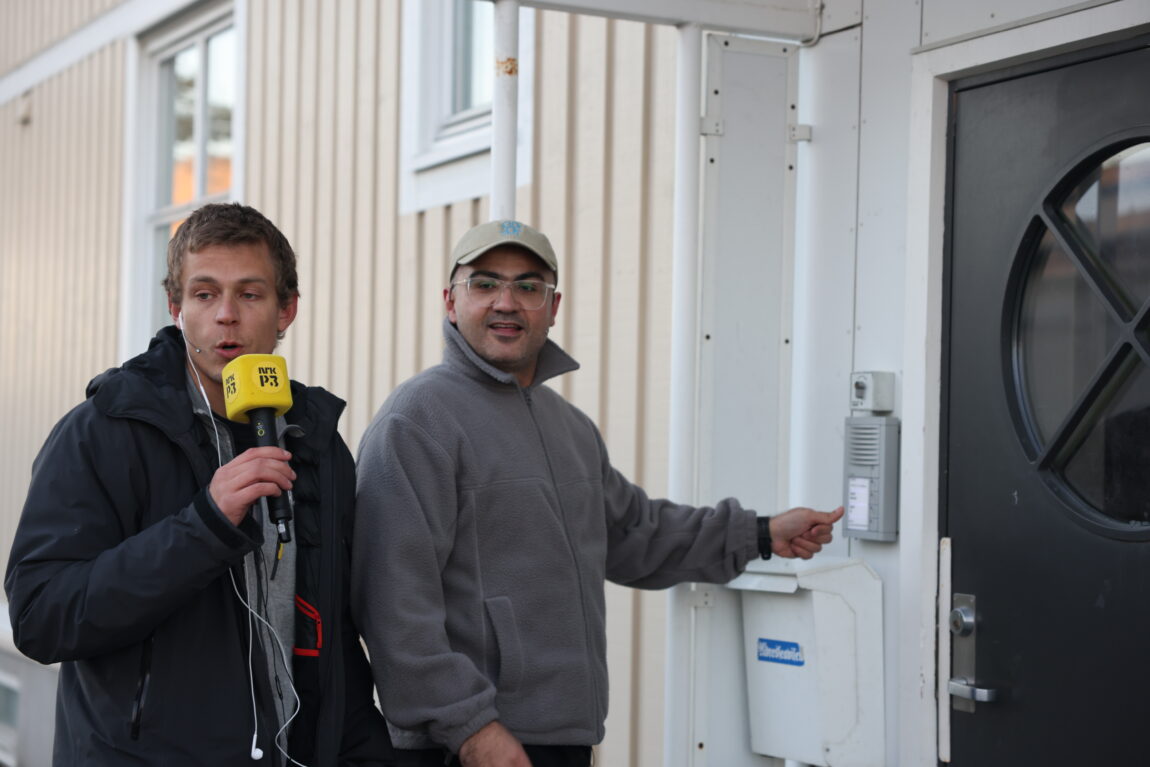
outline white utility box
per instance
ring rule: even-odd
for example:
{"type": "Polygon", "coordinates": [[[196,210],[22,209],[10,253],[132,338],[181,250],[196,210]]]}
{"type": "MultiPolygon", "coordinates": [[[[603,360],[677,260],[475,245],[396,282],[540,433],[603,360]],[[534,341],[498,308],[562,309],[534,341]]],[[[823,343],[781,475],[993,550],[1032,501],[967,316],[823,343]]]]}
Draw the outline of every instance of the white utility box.
{"type": "Polygon", "coordinates": [[[762,561],[727,585],[741,592],[752,751],[759,754],[825,767],[882,767],[885,757],[882,621],[882,584],[877,574],[863,561],[855,559],[817,559],[810,561],[762,561]]]}

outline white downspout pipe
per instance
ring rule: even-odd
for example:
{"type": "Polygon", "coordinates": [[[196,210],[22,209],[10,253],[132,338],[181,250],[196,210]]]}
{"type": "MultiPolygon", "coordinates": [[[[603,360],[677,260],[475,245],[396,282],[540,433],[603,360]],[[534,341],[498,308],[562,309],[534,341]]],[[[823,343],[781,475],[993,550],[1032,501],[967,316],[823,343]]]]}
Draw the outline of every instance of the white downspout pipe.
{"type": "Polygon", "coordinates": [[[518,99],[519,0],[494,0],[494,34],[495,72],[492,111],[492,183],[490,205],[491,220],[515,219],[516,201],[518,99]]]}
{"type": "MultiPolygon", "coordinates": [[[[702,57],[702,30],[696,23],[678,26],[676,90],[676,124],[672,276],[671,358],[668,497],[687,503],[697,502],[696,466],[697,394],[697,361],[699,310],[698,275],[700,216],[700,137],[702,57]]],[[[664,763],[668,767],[685,767],[691,762],[689,744],[692,737],[694,712],[691,656],[694,638],[690,585],[680,585],[671,590],[668,601],[668,615],[664,763]]]]}

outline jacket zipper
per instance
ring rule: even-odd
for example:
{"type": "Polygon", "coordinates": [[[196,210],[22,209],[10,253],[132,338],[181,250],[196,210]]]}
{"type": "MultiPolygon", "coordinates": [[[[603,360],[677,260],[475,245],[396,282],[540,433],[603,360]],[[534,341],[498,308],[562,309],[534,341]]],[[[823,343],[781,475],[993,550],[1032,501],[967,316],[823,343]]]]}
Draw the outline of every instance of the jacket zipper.
{"type": "MultiPolygon", "coordinates": [[[[593,645],[587,615],[586,599],[581,568],[567,528],[567,518],[549,452],[533,406],[533,402],[530,389],[521,388],[525,402],[538,436],[547,465],[549,475],[559,511],[565,540],[568,546],[576,573],[579,587],[580,605],[584,626],[584,637],[588,654],[592,651],[593,645]]],[[[595,673],[589,674],[592,691],[592,705],[594,710],[595,726],[598,730],[602,716],[598,708],[598,687],[595,673]]]]}
{"type": "Polygon", "coordinates": [[[149,637],[143,645],[141,652],[140,671],[136,692],[132,706],[130,728],[130,736],[132,740],[138,740],[140,731],[143,712],[146,702],[147,694],[150,683],[150,674],[152,649],[154,635],[149,637]]]}

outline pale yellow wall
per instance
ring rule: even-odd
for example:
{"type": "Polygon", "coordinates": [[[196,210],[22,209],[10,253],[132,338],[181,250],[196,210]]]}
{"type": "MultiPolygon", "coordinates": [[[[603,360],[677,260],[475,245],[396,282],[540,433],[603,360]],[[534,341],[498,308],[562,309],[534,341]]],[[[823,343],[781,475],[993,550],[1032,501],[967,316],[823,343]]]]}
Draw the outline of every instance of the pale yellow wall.
{"type": "Polygon", "coordinates": [[[0,74],[8,72],[38,53],[80,28],[98,16],[125,1],[123,0],[0,0],[0,74]]]}
{"type": "MultiPolygon", "coordinates": [[[[441,359],[442,288],[451,244],[470,226],[487,219],[487,199],[469,200],[405,216],[396,214],[401,46],[400,3],[369,0],[329,3],[251,0],[247,199],[282,225],[301,257],[302,311],[282,350],[295,377],[328,387],[350,401],[342,427],[353,449],[377,408],[395,384],[441,359]]],[[[584,365],[555,385],[600,424],[616,466],[657,495],[666,487],[672,208],[675,34],[672,29],[541,11],[537,15],[534,182],[518,191],[517,216],[549,234],[561,257],[561,313],[552,336],[584,365]]],[[[610,587],[608,621],[611,673],[611,715],[597,763],[604,767],[654,767],[661,764],[664,625],[664,595],[610,587]]]]}
{"type": "Polygon", "coordinates": [[[116,364],[117,319],[119,299],[123,94],[123,47],[118,43],[100,51],[70,69],[32,88],[26,107],[18,99],[0,105],[0,279],[0,529],[0,562],[5,563],[29,478],[33,458],[56,420],[84,398],[84,387],[93,375],[116,364]],[[19,118],[26,108],[26,125],[19,118]]]}

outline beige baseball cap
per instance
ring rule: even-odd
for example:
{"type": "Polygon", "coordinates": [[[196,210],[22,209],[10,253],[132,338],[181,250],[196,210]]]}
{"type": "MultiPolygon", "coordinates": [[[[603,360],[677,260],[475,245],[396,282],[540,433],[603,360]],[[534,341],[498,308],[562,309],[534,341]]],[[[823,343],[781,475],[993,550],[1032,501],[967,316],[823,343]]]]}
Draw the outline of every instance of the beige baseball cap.
{"type": "Polygon", "coordinates": [[[463,235],[454,248],[452,254],[452,270],[456,266],[470,263],[495,247],[506,245],[512,245],[524,248],[538,257],[552,270],[558,274],[558,264],[556,255],[547,237],[533,227],[518,221],[510,220],[502,220],[489,222],[475,226],[463,235]]]}

